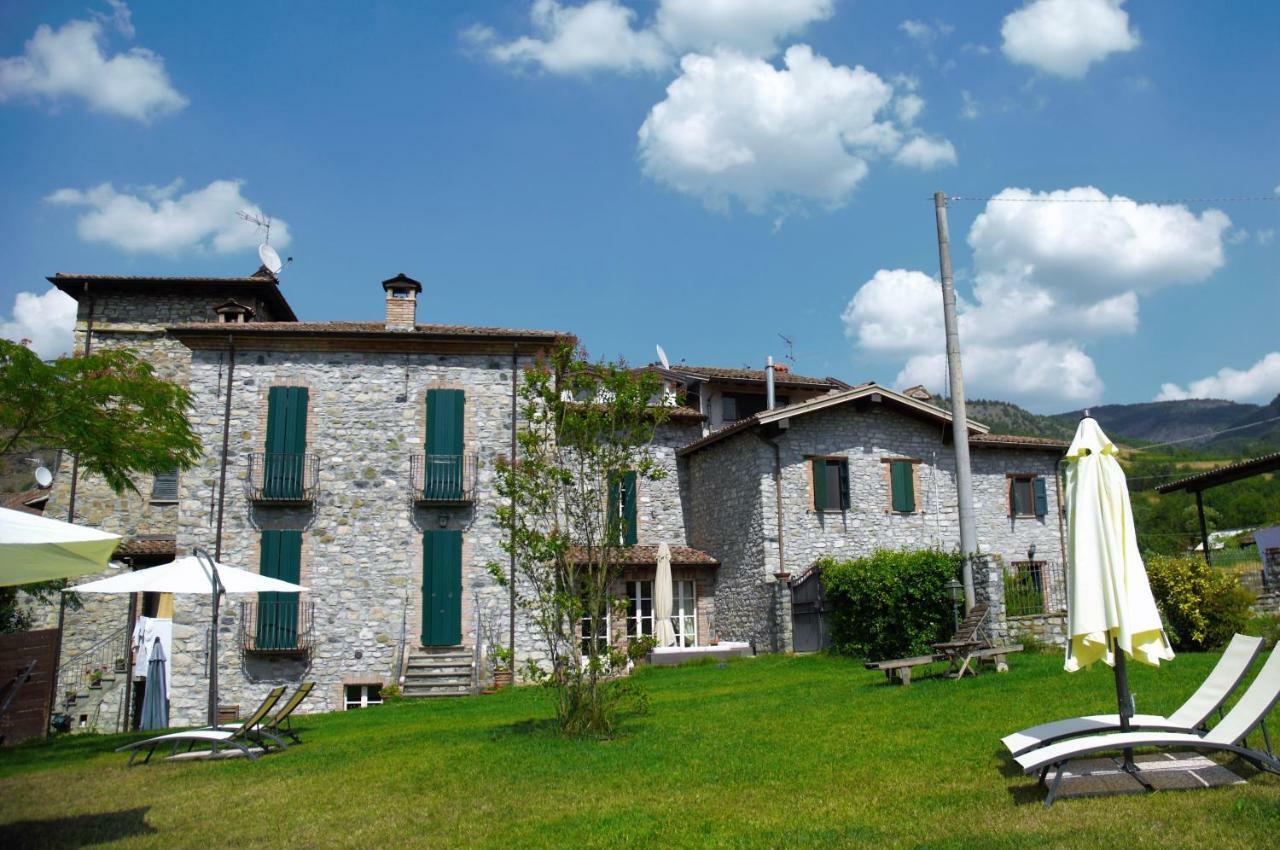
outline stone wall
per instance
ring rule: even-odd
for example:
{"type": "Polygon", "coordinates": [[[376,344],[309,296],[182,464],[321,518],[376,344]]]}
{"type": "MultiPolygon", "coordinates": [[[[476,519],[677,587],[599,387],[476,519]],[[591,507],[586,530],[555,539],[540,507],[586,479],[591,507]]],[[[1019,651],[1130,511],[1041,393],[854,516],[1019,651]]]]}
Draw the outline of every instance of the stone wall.
{"type": "Polygon", "coordinates": [[[1042,644],[1066,647],[1067,614],[1058,614],[1010,617],[1007,621],[1009,639],[1015,642],[1024,639],[1030,639],[1042,644]]]}
{"type": "Polygon", "coordinates": [[[714,556],[721,564],[717,575],[714,631],[722,640],[751,641],[761,650],[771,650],[775,642],[773,576],[765,551],[765,536],[777,537],[766,526],[766,494],[770,522],[772,518],[772,485],[763,442],[752,436],[742,439],[722,441],[688,456],[689,544],[714,556]]]}
{"type": "MultiPolygon", "coordinates": [[[[310,678],[322,685],[304,708],[311,711],[340,709],[342,683],[390,681],[395,670],[403,620],[411,647],[421,634],[422,533],[427,529],[450,528],[463,530],[462,643],[474,644],[477,604],[505,637],[509,592],[493,581],[486,564],[507,562],[500,545],[505,533],[497,521],[494,460],[509,453],[511,376],[508,359],[481,355],[390,354],[345,352],[280,352],[237,350],[222,545],[222,561],[252,570],[258,569],[261,531],[266,528],[296,528],[303,531],[302,583],[312,589],[305,596],[315,607],[315,646],[306,669],[296,663],[270,665],[243,654],[236,646],[236,607],[226,606],[219,673],[223,702],[253,705],[274,683],[310,678]],[[307,452],[318,455],[319,487],[314,506],[303,510],[250,505],[245,487],[249,456],[264,449],[267,393],[271,386],[308,386],[307,452]],[[414,508],[409,485],[411,455],[423,452],[428,388],[465,388],[464,450],[479,454],[475,505],[464,508],[414,508]]],[[[182,553],[197,545],[214,550],[214,512],[226,375],[216,352],[197,351],[193,358],[191,388],[197,403],[191,419],[211,449],[200,467],[183,477],[177,546],[182,553]]],[[[210,618],[205,599],[181,599],[175,605],[174,722],[198,722],[204,713],[203,628],[210,618]]],[[[528,622],[517,617],[517,663],[539,652],[528,622]]]]}
{"type": "Polygon", "coordinates": [[[666,541],[670,546],[687,545],[686,516],[682,489],[686,483],[676,453],[677,449],[701,438],[701,422],[666,422],[659,428],[649,450],[651,456],[665,473],[665,477],[658,481],[637,480],[637,543],[655,545],[666,541]]]}

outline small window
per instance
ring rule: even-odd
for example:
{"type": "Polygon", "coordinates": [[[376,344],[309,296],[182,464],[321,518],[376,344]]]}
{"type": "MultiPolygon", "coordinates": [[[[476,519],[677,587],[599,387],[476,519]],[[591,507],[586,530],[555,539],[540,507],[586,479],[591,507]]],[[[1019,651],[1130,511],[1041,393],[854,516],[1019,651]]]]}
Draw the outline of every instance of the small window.
{"type": "Polygon", "coordinates": [[[393,290],[392,294],[392,298],[396,300],[408,300],[409,294],[407,290],[393,290]]]}
{"type": "Polygon", "coordinates": [[[697,622],[695,582],[691,580],[673,581],[673,598],[671,622],[676,638],[676,646],[681,647],[697,646],[697,622]]]}
{"type": "Polygon", "coordinates": [[[369,684],[365,685],[345,685],[345,692],[344,709],[349,710],[365,708],[382,703],[381,684],[369,684]]]}
{"type": "Polygon", "coordinates": [[[1047,513],[1047,494],[1045,480],[1042,476],[1026,475],[1012,475],[1010,479],[1010,516],[1044,517],[1047,513]]]}
{"type": "Polygon", "coordinates": [[[891,503],[892,510],[896,512],[908,513],[916,511],[917,507],[916,503],[914,481],[914,465],[912,461],[906,460],[890,461],[891,503]]]}
{"type": "Polygon", "coordinates": [[[843,458],[813,458],[812,462],[813,505],[814,511],[843,511],[849,509],[848,460],[843,458]]]}
{"type": "Polygon", "coordinates": [[[584,613],[580,626],[581,655],[585,658],[590,654],[591,642],[595,641],[597,655],[603,655],[607,652],[611,642],[610,622],[611,618],[610,612],[606,610],[605,614],[593,627],[592,618],[589,614],[584,613]]]}
{"type": "Polygon", "coordinates": [[[174,469],[155,473],[150,499],[151,503],[161,503],[176,502],[178,498],[178,471],[174,469]]]}

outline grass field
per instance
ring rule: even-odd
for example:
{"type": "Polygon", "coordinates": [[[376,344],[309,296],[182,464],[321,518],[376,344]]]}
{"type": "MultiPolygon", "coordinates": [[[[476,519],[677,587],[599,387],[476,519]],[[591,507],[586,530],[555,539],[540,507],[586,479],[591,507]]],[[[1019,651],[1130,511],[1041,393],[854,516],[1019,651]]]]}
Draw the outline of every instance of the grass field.
{"type": "MultiPolygon", "coordinates": [[[[403,702],[363,711],[303,718],[303,744],[248,764],[244,760],[125,767],[125,756],[111,752],[129,736],[69,736],[0,752],[0,847],[78,847],[114,840],[111,847],[375,847],[484,845],[522,847],[876,846],[953,847],[1273,847],[1280,832],[1280,779],[1231,763],[1250,783],[1223,789],[1063,801],[1046,811],[1035,780],[1020,776],[1001,753],[999,736],[1033,722],[1114,709],[1113,682],[1108,667],[1065,675],[1059,656],[1013,655],[1011,673],[956,681],[926,678],[905,690],[845,659],[765,657],[718,665],[641,671],[651,697],[651,713],[629,719],[618,737],[608,741],[563,740],[545,726],[550,709],[536,689],[442,702],[403,702]]],[[[1164,713],[1175,707],[1207,673],[1215,657],[1184,654],[1160,670],[1133,669],[1132,680],[1140,711],[1164,713]]]]}

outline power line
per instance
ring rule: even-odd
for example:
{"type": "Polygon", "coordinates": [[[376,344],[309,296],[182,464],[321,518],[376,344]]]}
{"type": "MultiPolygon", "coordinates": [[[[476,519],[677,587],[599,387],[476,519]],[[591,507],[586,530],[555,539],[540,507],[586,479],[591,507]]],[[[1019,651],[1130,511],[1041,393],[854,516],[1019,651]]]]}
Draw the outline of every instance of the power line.
{"type": "Polygon", "coordinates": [[[1212,431],[1196,436],[1144,446],[1130,450],[1131,453],[1144,451],[1187,442],[1196,441],[1223,434],[1255,427],[1259,425],[1280,421],[1280,415],[1255,422],[1216,431],[1212,431]]]}

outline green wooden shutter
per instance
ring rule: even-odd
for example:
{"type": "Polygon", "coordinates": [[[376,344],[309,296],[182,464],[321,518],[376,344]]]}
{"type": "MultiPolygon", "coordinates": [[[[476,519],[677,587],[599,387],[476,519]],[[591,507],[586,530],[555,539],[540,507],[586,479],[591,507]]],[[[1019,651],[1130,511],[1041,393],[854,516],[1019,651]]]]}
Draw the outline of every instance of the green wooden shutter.
{"type": "Polygon", "coordinates": [[[1041,477],[1037,477],[1033,479],[1034,499],[1034,512],[1037,517],[1043,517],[1047,515],[1047,493],[1045,480],[1041,477]]]}
{"type": "Polygon", "coordinates": [[[622,534],[622,546],[635,546],[638,538],[637,507],[637,474],[633,472],[628,472],[623,475],[621,488],[622,508],[621,526],[622,534]]]}
{"type": "Polygon", "coordinates": [[[618,476],[610,475],[607,483],[606,534],[610,542],[620,542],[622,535],[621,482],[618,476]]]}
{"type": "Polygon", "coordinates": [[[912,462],[906,461],[893,461],[891,466],[892,505],[893,511],[904,512],[913,512],[915,508],[915,500],[912,462]]]}
{"type": "Polygon", "coordinates": [[[826,459],[815,458],[811,460],[814,498],[814,509],[821,512],[827,508],[826,475],[826,459]]]}
{"type": "Polygon", "coordinates": [[[263,485],[263,496],[273,499],[299,499],[303,493],[306,441],[307,409],[309,393],[307,387],[271,387],[268,396],[268,416],[263,485]]]}
{"type": "Polygon", "coordinates": [[[453,646],[461,643],[461,571],[462,533],[458,530],[428,530],[423,535],[423,610],[421,639],[424,646],[453,646]]]}
{"type": "Polygon", "coordinates": [[[841,459],[839,463],[840,494],[841,506],[842,511],[850,509],[850,491],[849,480],[848,461],[841,459]]]}
{"type": "MultiPolygon", "coordinates": [[[[256,645],[258,649],[274,650],[295,649],[297,644],[299,593],[259,593],[256,632],[256,645]]],[[[298,584],[300,577],[301,543],[301,530],[266,530],[261,533],[260,574],[298,584]]]]}
{"type": "Polygon", "coordinates": [[[426,456],[424,468],[424,498],[444,500],[461,498],[463,489],[463,446],[465,394],[463,390],[434,389],[427,392],[427,419],[426,456]]]}

